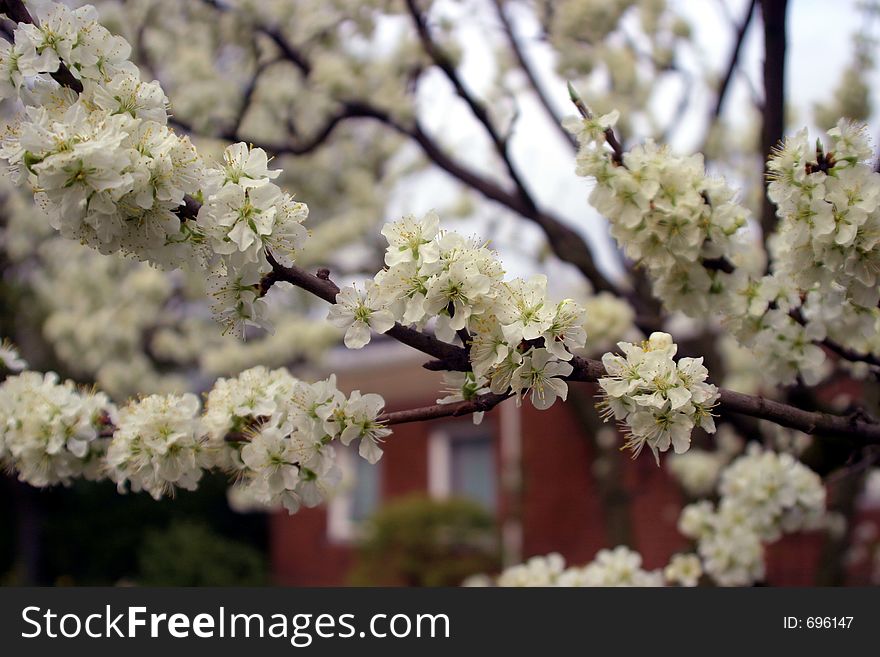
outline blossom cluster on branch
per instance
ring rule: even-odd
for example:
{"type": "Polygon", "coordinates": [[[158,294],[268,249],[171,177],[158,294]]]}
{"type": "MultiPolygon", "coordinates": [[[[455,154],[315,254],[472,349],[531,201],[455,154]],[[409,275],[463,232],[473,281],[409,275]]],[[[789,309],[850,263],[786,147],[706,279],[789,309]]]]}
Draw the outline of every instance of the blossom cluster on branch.
{"type": "Polygon", "coordinates": [[[793,298],[792,308],[799,308],[812,335],[822,340],[827,335],[839,343],[866,354],[878,353],[880,346],[877,339],[880,295],[878,276],[880,269],[880,177],[871,164],[873,154],[864,126],[841,121],[827,133],[827,142],[811,144],[806,129],[787,139],[768,161],[770,176],[768,196],[776,205],[780,224],[773,243],[774,273],[790,291],[788,296],[793,298]]]}
{"type": "MultiPolygon", "coordinates": [[[[218,380],[208,395],[204,410],[194,394],[149,395],[117,408],[104,393],[79,388],[69,381],[61,382],[56,374],[27,371],[8,377],[0,386],[0,464],[16,473],[21,481],[37,487],[68,484],[78,476],[93,480],[110,478],[121,490],[145,491],[157,499],[173,493],[176,488],[194,490],[206,470],[219,470],[235,477],[237,490],[266,507],[282,506],[293,514],[301,505],[316,506],[335,490],[341,478],[333,457],[336,440],[347,446],[356,440],[362,457],[374,464],[382,457],[381,440],[391,432],[378,420],[385,403],[379,395],[354,392],[347,397],[335,387],[335,376],[313,384],[298,380],[284,368],[273,370],[260,366],[242,372],[238,377],[218,380]]],[[[16,366],[20,363],[12,351],[5,361],[16,366]]]]}
{"type": "Polygon", "coordinates": [[[288,263],[308,235],[302,224],[308,208],[271,182],[280,172],[268,169],[267,153],[238,142],[226,148],[222,164],[208,167],[186,136],[179,136],[168,125],[168,100],[158,82],[143,82],[137,67],[128,59],[132,50],[127,42],[99,24],[93,6],[74,10],[55,2],[38,15],[38,24],[19,23],[13,41],[0,49],[0,97],[17,96],[25,109],[1,137],[0,155],[8,164],[14,181],[33,189],[36,201],[47,209],[52,225],[65,237],[85,243],[105,254],[122,252],[165,268],[189,267],[202,269],[213,281],[214,313],[227,329],[241,335],[247,323],[265,325],[265,306],[259,298],[259,279],[270,270],[267,248],[279,262],[288,263]],[[58,71],[67,70],[82,90],[59,84],[58,71]],[[196,217],[186,216],[185,208],[196,201],[203,201],[196,217]]]}
{"type": "Polygon", "coordinates": [[[706,383],[708,372],[702,363],[702,358],[683,358],[673,361],[677,348],[669,334],[656,332],[640,345],[623,342],[617,344],[625,355],[605,354],[602,360],[608,375],[599,379],[599,384],[604,394],[602,405],[605,417],[614,417],[625,427],[629,437],[626,445],[637,457],[645,445],[651,449],[659,466],[659,452],[666,452],[671,446],[678,455],[686,452],[690,446],[692,429],[697,426],[709,433],[715,433],[715,425],[711,411],[719,396],[716,386],[706,383]]]}
{"type": "Polygon", "coordinates": [[[707,573],[719,584],[729,586],[747,586],[761,580],[765,575],[764,544],[778,540],[785,533],[821,528],[826,517],[825,506],[825,490],[819,476],[789,454],[780,454],[752,445],[746,454],[733,461],[722,474],[718,490],[721,497],[717,506],[706,500],[684,507],[679,520],[679,529],[684,535],[697,541],[697,549],[707,573]]]}
{"type": "Polygon", "coordinates": [[[876,227],[880,176],[870,166],[871,150],[863,127],[842,121],[828,133],[829,147],[810,148],[805,130],[789,140],[768,161],[772,179],[768,190],[782,223],[772,239],[770,274],[762,274],[746,254],[749,213],[737,203],[733,192],[724,182],[706,175],[701,155],[682,157],[649,141],[623,153],[608,148],[617,114],[603,116],[569,120],[565,125],[578,137],[577,173],[597,181],[588,201],[611,223],[611,232],[628,256],[647,271],[655,293],[668,309],[699,318],[719,312],[727,329],[763,363],[763,373],[772,381],[789,385],[799,376],[808,384],[815,384],[828,373],[825,353],[819,345],[827,336],[862,354],[875,354],[880,314],[877,305],[876,262],[880,256],[876,227]]]}
{"type": "Polygon", "coordinates": [[[585,308],[569,299],[554,303],[546,298],[547,276],[536,275],[529,279],[504,280],[504,271],[496,254],[476,239],[469,240],[456,233],[440,231],[438,215],[431,211],[420,219],[411,215],[386,225],[382,231],[388,242],[385,257],[386,267],[360,290],[350,287],[341,290],[329,315],[331,322],[346,330],[345,343],[350,348],[361,348],[370,341],[370,329],[383,334],[397,323],[423,328],[432,320],[435,337],[445,342],[462,344],[467,350],[471,370],[469,377],[461,378],[459,392],[443,399],[448,402],[474,399],[480,393],[515,394],[518,404],[527,393],[536,409],[547,409],[558,399],[566,400],[568,391],[564,377],[572,373],[573,351],[585,347],[585,308]]]}

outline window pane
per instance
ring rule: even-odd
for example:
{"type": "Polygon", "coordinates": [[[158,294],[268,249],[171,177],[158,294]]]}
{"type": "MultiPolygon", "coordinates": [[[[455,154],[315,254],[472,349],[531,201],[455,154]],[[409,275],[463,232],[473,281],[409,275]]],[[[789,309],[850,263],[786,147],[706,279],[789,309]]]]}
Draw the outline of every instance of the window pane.
{"type": "Polygon", "coordinates": [[[379,506],[381,477],[380,476],[380,463],[372,465],[353,451],[353,460],[355,464],[354,483],[351,493],[352,499],[351,511],[352,515],[351,520],[355,523],[359,523],[371,516],[379,506]]]}
{"type": "Polygon", "coordinates": [[[490,437],[483,438],[451,440],[452,495],[466,497],[478,502],[491,511],[495,511],[496,503],[496,491],[493,444],[490,437]]]}

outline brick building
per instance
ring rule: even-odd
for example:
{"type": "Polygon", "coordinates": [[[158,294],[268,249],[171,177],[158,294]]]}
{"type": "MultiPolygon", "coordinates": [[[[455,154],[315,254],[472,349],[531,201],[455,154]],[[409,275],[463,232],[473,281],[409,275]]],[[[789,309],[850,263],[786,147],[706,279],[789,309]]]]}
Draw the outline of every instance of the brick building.
{"type": "MultiPolygon", "coordinates": [[[[537,411],[528,403],[518,409],[510,399],[486,415],[481,425],[475,427],[469,417],[399,425],[384,446],[385,455],[376,467],[341,448],[340,460],[346,483],[344,491],[324,507],[302,510],[293,516],[281,512],[271,518],[271,557],[275,582],[285,585],[316,586],[344,584],[353,562],[353,541],[357,538],[359,524],[384,502],[409,493],[426,492],[436,498],[459,494],[477,500],[496,515],[505,563],[517,563],[533,555],[559,551],[571,565],[589,562],[598,550],[615,545],[609,538],[607,511],[595,472],[598,446],[584,430],[569,404],[558,403],[546,411],[537,411]]],[[[618,477],[629,501],[631,546],[642,554],[647,569],[665,566],[671,554],[688,548],[688,541],[677,532],[676,523],[684,499],[675,481],[647,455],[640,459],[618,458],[618,477]]],[[[385,397],[389,411],[435,404],[442,375],[420,368],[426,357],[396,343],[382,341],[359,353],[331,353],[328,369],[337,373],[339,389],[378,392],[385,397]]],[[[768,549],[768,582],[772,584],[812,585],[824,540],[823,535],[796,535],[768,549]]]]}

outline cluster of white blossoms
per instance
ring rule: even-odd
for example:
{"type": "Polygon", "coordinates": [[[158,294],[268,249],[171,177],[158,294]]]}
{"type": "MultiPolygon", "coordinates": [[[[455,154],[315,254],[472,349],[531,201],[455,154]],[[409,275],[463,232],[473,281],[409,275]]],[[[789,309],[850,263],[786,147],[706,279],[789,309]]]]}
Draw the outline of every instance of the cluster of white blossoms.
{"type": "Polygon", "coordinates": [[[54,2],[38,15],[39,26],[21,23],[14,31],[14,44],[5,43],[0,50],[0,91],[3,97],[16,96],[25,106],[19,121],[6,129],[0,151],[18,182],[29,185],[50,216],[51,222],[65,237],[82,241],[105,253],[123,251],[158,262],[178,265],[176,250],[167,248],[170,243],[185,241],[175,210],[184,202],[184,195],[198,192],[203,165],[188,138],[176,135],[167,126],[167,99],[158,82],[141,82],[138,69],[128,60],[131,50],[126,40],[112,35],[97,22],[96,10],[89,5],[75,10],[54,2]],[[60,86],[50,75],[64,65],[82,85],[82,93],[60,86]]]}
{"type": "Polygon", "coordinates": [[[773,246],[774,274],[803,300],[801,311],[813,336],[823,339],[826,334],[843,344],[867,353],[875,352],[878,327],[880,294],[880,176],[873,168],[873,151],[864,126],[841,120],[827,135],[825,147],[820,141],[811,144],[806,129],[787,139],[768,161],[770,176],[768,195],[776,205],[780,222],[773,246]]]}
{"type": "Polygon", "coordinates": [[[269,252],[281,265],[290,266],[296,253],[309,235],[303,224],[308,214],[307,206],[300,202],[271,182],[281,171],[268,169],[268,157],[264,150],[237,143],[225,148],[223,167],[205,169],[201,194],[205,201],[199,210],[196,226],[199,236],[210,249],[215,258],[212,266],[214,282],[212,290],[215,300],[214,313],[227,328],[240,336],[245,323],[265,326],[265,305],[261,298],[259,286],[262,276],[272,270],[268,257],[269,252]]]}
{"type": "Polygon", "coordinates": [[[679,529],[685,535],[696,540],[698,553],[702,559],[705,571],[719,584],[727,586],[746,586],[762,579],[765,573],[764,544],[777,540],[785,533],[822,528],[826,519],[825,490],[819,476],[788,454],[779,454],[752,444],[745,455],[735,460],[723,473],[719,487],[720,500],[717,507],[707,500],[684,507],[679,520],[679,529]]]}
{"type": "Polygon", "coordinates": [[[613,549],[600,550],[593,561],[582,567],[566,566],[564,558],[558,553],[532,557],[525,562],[505,569],[494,581],[472,580],[476,583],[510,587],[657,587],[667,585],[696,586],[702,572],[699,559],[693,555],[674,555],[666,568],[648,571],[643,568],[641,555],[625,546],[619,546],[613,549]]]}
{"type": "Polygon", "coordinates": [[[723,181],[707,176],[701,155],[681,157],[650,141],[618,156],[607,147],[606,129],[612,129],[618,116],[614,114],[567,121],[565,126],[578,137],[577,174],[596,180],[588,201],[610,221],[610,230],[627,255],[647,271],[655,294],[669,308],[697,318],[718,312],[731,333],[764,364],[763,373],[769,381],[790,385],[799,376],[810,386],[827,375],[824,350],[817,344],[828,336],[862,353],[874,353],[880,346],[875,339],[880,320],[877,279],[880,176],[870,167],[871,149],[863,128],[843,122],[828,133],[830,149],[810,149],[805,131],[790,139],[771,157],[769,197],[777,204],[781,225],[773,240],[771,273],[764,276],[744,247],[748,212],[734,200],[734,193],[723,181]]]}
{"type": "Polygon", "coordinates": [[[679,156],[651,141],[635,147],[622,155],[622,162],[607,147],[606,130],[612,130],[619,116],[616,111],[607,115],[566,120],[563,125],[578,138],[577,175],[594,178],[595,184],[588,201],[610,222],[610,231],[629,257],[646,268],[655,293],[670,310],[678,310],[692,316],[704,315],[716,307],[717,292],[725,286],[730,275],[721,264],[735,262],[742,247],[737,233],[747,224],[748,214],[734,199],[733,191],[721,181],[706,176],[702,155],[679,156]]]}
{"type": "Polygon", "coordinates": [[[357,440],[361,456],[373,464],[382,457],[381,441],[392,432],[378,420],[385,403],[379,395],[353,392],[347,397],[336,388],[335,377],[315,383],[300,382],[285,369],[269,370],[259,365],[231,379],[219,379],[208,394],[204,412],[195,394],[149,395],[117,409],[103,393],[79,390],[71,381],[60,383],[57,375],[27,371],[8,378],[0,386],[0,464],[16,472],[20,480],[38,487],[67,484],[77,477],[112,479],[121,491],[146,491],[157,500],[179,488],[194,490],[206,470],[219,470],[235,476],[238,491],[265,507],[283,506],[292,514],[302,505],[315,506],[334,491],[342,478],[334,460],[333,441],[348,445],[357,440]]]}
{"type": "Polygon", "coordinates": [[[729,504],[721,504],[716,511],[712,503],[704,500],[685,507],[679,519],[678,527],[681,533],[697,541],[699,554],[705,571],[718,584],[724,586],[749,586],[763,579],[765,575],[764,546],[757,533],[753,531],[743,508],[729,504]]]}
{"type": "Polygon", "coordinates": [[[120,492],[124,492],[128,484],[133,492],[146,491],[156,500],[178,488],[195,490],[204,470],[213,463],[204,438],[199,416],[200,406],[198,398],[189,393],[181,395],[151,395],[122,407],[113,419],[115,430],[106,455],[106,463],[109,478],[115,482],[120,492]]]}
{"type": "Polygon", "coordinates": [[[541,587],[557,585],[559,578],[565,570],[565,561],[561,554],[552,553],[545,556],[536,556],[532,557],[522,564],[518,564],[505,569],[498,577],[496,581],[498,586],[505,587],[541,587]]]}
{"type": "MultiPolygon", "coordinates": [[[[95,479],[101,475],[101,460],[107,447],[108,440],[104,438],[103,430],[115,410],[106,395],[77,388],[71,381],[61,383],[57,374],[26,371],[6,379],[0,386],[0,463],[16,472],[21,481],[37,487],[68,484],[76,477],[95,479]]],[[[20,365],[14,359],[12,364],[16,367],[20,365]]]]}
{"type": "Polygon", "coordinates": [[[336,387],[335,377],[312,384],[299,381],[285,369],[270,370],[259,366],[245,371],[235,378],[219,380],[207,397],[205,423],[219,462],[238,477],[237,487],[250,499],[264,506],[282,505],[293,514],[301,505],[314,506],[324,500],[341,482],[341,472],[335,463],[332,442],[337,439],[346,446],[358,439],[360,456],[375,464],[383,455],[379,444],[391,431],[376,420],[385,403],[379,395],[354,392],[347,398],[336,387]]]}
{"type": "Polygon", "coordinates": [[[624,546],[619,546],[611,550],[605,549],[599,551],[592,562],[581,568],[571,567],[561,574],[557,582],[559,586],[602,587],[657,587],[665,585],[663,572],[659,570],[647,571],[642,568],[642,558],[640,554],[624,546]]]}
{"type": "Polygon", "coordinates": [[[752,444],[745,455],[735,460],[723,473],[719,486],[719,493],[727,503],[746,508],[752,525],[763,541],[776,541],[782,534],[821,527],[824,518],[826,494],[820,477],[790,454],[764,450],[752,444]]]}
{"type": "Polygon", "coordinates": [[[647,444],[659,465],[659,452],[666,452],[671,446],[678,455],[689,449],[693,427],[699,427],[710,433],[716,432],[712,410],[719,397],[718,388],[706,382],[708,373],[700,358],[682,358],[677,361],[672,360],[678,349],[669,334],[656,332],[640,345],[624,342],[617,343],[624,356],[607,353],[602,359],[607,375],[598,380],[605,399],[601,403],[606,418],[614,417],[624,426],[628,434],[627,446],[636,457],[647,444]]]}
{"type": "Polygon", "coordinates": [[[479,391],[516,395],[518,404],[527,393],[536,409],[547,409],[558,399],[566,400],[568,391],[565,377],[572,373],[573,351],[583,348],[586,340],[584,307],[568,299],[553,304],[546,296],[547,277],[542,275],[505,281],[503,268],[495,253],[476,240],[469,240],[453,232],[441,232],[437,215],[431,211],[420,219],[410,215],[385,226],[382,231],[388,242],[385,258],[386,267],[360,290],[350,286],[340,291],[328,317],[332,323],[346,329],[345,344],[354,349],[368,344],[372,330],[383,334],[397,323],[424,328],[432,318],[435,336],[440,340],[462,344],[468,349],[472,375],[462,379],[459,395],[451,395],[446,401],[470,400],[479,391]]]}
{"type": "Polygon", "coordinates": [[[132,48],[123,38],[112,35],[97,22],[95,9],[88,5],[73,11],[63,4],[51,3],[37,15],[38,24],[20,23],[14,31],[14,42],[0,44],[0,98],[17,97],[25,109],[0,138],[0,152],[17,184],[29,186],[49,215],[51,225],[65,237],[85,243],[105,254],[122,252],[165,268],[200,267],[213,278],[214,313],[227,328],[240,336],[247,323],[266,326],[259,282],[271,268],[267,254],[287,265],[308,234],[302,225],[308,209],[270,181],[280,173],[269,169],[265,151],[239,143],[226,148],[222,165],[207,167],[188,138],[168,128],[168,101],[159,83],[141,81],[139,69],[128,59],[132,48]],[[80,93],[55,81],[63,69],[83,88],[80,93]],[[196,202],[203,202],[196,220],[180,211],[184,205],[194,209],[196,202]]]}

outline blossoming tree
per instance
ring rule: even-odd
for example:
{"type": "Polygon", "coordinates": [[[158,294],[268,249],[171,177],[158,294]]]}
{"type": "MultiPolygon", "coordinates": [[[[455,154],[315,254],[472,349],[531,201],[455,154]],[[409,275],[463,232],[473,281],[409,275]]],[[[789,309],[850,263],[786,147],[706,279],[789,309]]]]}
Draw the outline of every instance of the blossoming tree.
{"type": "MultiPolygon", "coordinates": [[[[450,393],[433,406],[385,413],[382,397],[370,392],[340,393],[333,376],[318,382],[301,381],[286,369],[255,366],[215,381],[202,404],[191,392],[159,392],[130,400],[79,387],[53,373],[31,372],[10,344],[1,353],[9,375],[0,386],[0,459],[24,483],[41,487],[109,477],[122,491],[145,491],[157,499],[178,488],[193,489],[207,470],[229,473],[238,489],[267,507],[281,505],[291,513],[324,501],[340,481],[333,446],[356,444],[361,457],[375,464],[396,424],[471,413],[476,421],[500,403],[530,404],[540,411],[567,400],[572,386],[595,391],[603,417],[616,421],[634,458],[646,450],[700,497],[717,491],[717,499],[686,506],[678,526],[695,543],[694,553],[676,555],[663,571],[644,571],[638,555],[625,547],[603,552],[588,566],[567,568],[556,554],[503,572],[499,585],[696,584],[703,573],[721,585],[749,585],[763,578],[763,546],[788,532],[830,526],[822,479],[790,453],[759,445],[756,420],[844,445],[849,461],[864,470],[876,459],[880,425],[863,407],[836,414],[794,401],[793,388],[804,398],[831,375],[862,379],[866,388],[879,363],[880,181],[863,125],[842,119],[815,142],[804,130],[782,141],[771,92],[779,63],[767,63],[763,143],[774,147],[767,164],[770,212],[756,219],[727,181],[709,174],[702,155],[682,156],[651,139],[625,147],[621,134],[640,117],[637,107],[652,87],[631,79],[628,94],[619,91],[633,67],[613,61],[639,48],[614,46],[628,2],[603,3],[607,26],[577,20],[578,3],[535,3],[567,67],[584,87],[605,61],[616,90],[591,109],[570,86],[575,118],[560,120],[520,43],[509,2],[492,5],[515,60],[541,106],[574,147],[577,174],[591,180],[590,204],[604,217],[629,266],[630,282],[605,274],[582,236],[537,203],[515,163],[498,119],[464,84],[447,43],[415,0],[386,10],[407,20],[414,36],[374,69],[340,41],[373,33],[376,11],[369,4],[343,21],[347,2],[326,11],[324,25],[285,24],[285,3],[206,3],[175,10],[210,13],[222,34],[192,33],[210,41],[247,23],[250,53],[243,100],[231,109],[223,102],[222,79],[195,93],[183,93],[200,61],[160,65],[151,56],[181,27],[147,2],[144,24],[159,20],[158,45],[138,44],[136,64],[130,43],[100,24],[96,8],[47,3],[33,13],[20,1],[4,0],[6,41],[0,45],[0,93],[16,110],[0,142],[10,181],[31,193],[39,211],[23,214],[41,231],[58,235],[42,247],[51,267],[40,285],[46,296],[69,275],[63,239],[88,246],[102,263],[119,254],[157,268],[107,270],[111,294],[159,313],[175,287],[158,270],[177,272],[178,298],[193,302],[192,280],[207,290],[217,333],[243,337],[250,326],[267,329],[278,287],[287,283],[330,305],[328,320],[343,331],[345,347],[360,350],[381,333],[427,355],[426,368],[444,372],[450,393]],[[308,182],[295,198],[269,156],[311,154],[342,124],[369,118],[419,146],[429,160],[472,190],[541,227],[551,252],[583,274],[591,290],[578,299],[552,299],[546,274],[510,278],[489,244],[442,228],[439,214],[408,215],[384,224],[384,260],[363,283],[338,288],[327,269],[309,270],[328,249],[309,236],[308,182]],[[439,70],[481,127],[509,180],[499,183],[446,153],[408,108],[405,92],[429,68],[439,70]],[[762,378],[761,385],[725,387],[703,362],[718,359],[719,343],[735,369],[746,353],[762,378]],[[690,318],[710,340],[691,340],[683,357],[665,321],[671,313],[690,318]],[[713,451],[690,449],[694,432],[714,434],[719,417],[753,443],[746,449],[722,432],[713,451]],[[245,132],[256,113],[287,130],[282,142],[245,132]],[[288,108],[304,104],[312,136],[303,137],[288,108]],[[182,98],[180,110],[158,80],[147,81],[159,69],[182,98]],[[586,47],[572,27],[595,30],[586,47]],[[206,137],[220,138],[225,146],[195,146],[206,137]]],[[[647,59],[657,75],[676,70],[672,53],[687,27],[658,2],[638,5],[651,48],[647,59]]],[[[107,370],[101,352],[86,369],[115,396],[135,384],[107,370]]],[[[59,319],[50,336],[76,353],[77,329],[59,319]]],[[[183,339],[173,326],[161,326],[158,350],[168,356],[183,339]]],[[[786,3],[762,2],[769,54],[776,11],[786,3]]],[[[274,317],[283,337],[287,322],[309,331],[292,313],[274,317]]],[[[190,326],[190,340],[204,333],[203,321],[190,326]]],[[[344,200],[324,208],[345,210],[344,200]]]]}

